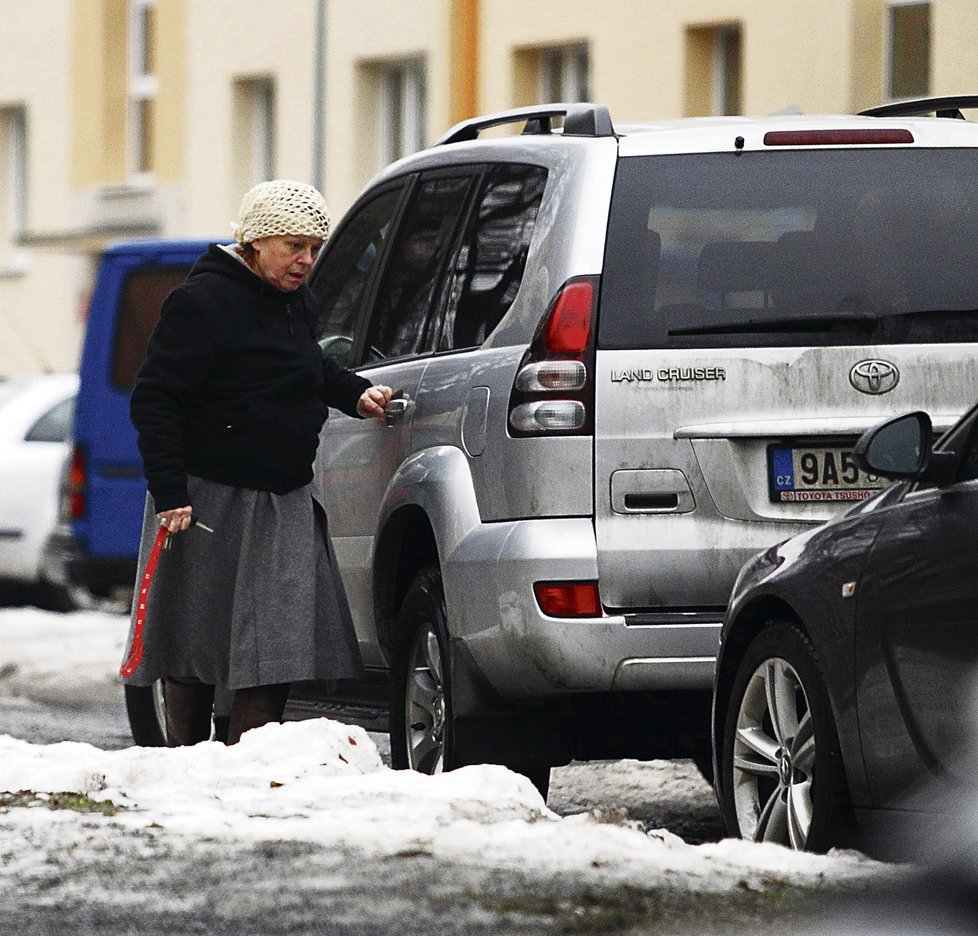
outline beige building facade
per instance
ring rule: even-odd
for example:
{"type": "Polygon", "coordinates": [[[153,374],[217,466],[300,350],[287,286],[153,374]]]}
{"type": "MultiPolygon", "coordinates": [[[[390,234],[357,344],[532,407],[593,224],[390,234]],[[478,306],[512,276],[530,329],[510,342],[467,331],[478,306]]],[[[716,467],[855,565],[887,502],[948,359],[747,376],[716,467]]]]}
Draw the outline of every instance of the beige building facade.
{"type": "Polygon", "coordinates": [[[146,236],[226,238],[242,192],[263,177],[290,177],[319,185],[337,219],[380,167],[431,142],[458,120],[480,113],[545,101],[589,99],[607,104],[617,124],[717,113],[850,112],[887,100],[978,91],[978,5],[971,0],[609,0],[599,5],[574,0],[298,0],[217,2],[208,0],[0,0],[0,376],[76,367],[83,333],[85,303],[101,248],[115,239],[146,236]]]}

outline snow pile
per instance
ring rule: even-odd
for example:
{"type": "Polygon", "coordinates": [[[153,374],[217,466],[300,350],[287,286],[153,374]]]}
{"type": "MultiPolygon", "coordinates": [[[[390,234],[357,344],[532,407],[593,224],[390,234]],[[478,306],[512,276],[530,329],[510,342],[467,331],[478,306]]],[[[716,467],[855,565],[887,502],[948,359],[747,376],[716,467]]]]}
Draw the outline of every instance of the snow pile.
{"type": "MultiPolygon", "coordinates": [[[[460,868],[514,870],[529,876],[567,875],[581,885],[616,882],[645,888],[658,884],[697,891],[723,891],[739,885],[762,888],[773,880],[812,885],[881,875],[884,867],[852,852],[819,856],[797,854],[780,847],[732,841],[693,846],[668,831],[647,831],[611,798],[588,814],[557,816],[527,779],[500,766],[472,766],[434,777],[387,769],[367,732],[324,719],[269,726],[247,733],[236,747],[209,742],[188,749],[132,748],[110,751],[74,742],[40,745],[6,736],[0,724],[0,791],[42,793],[74,792],[119,806],[115,816],[50,809],[30,795],[7,807],[0,795],[0,859],[9,874],[19,865],[22,874],[66,854],[95,856],[143,837],[164,837],[173,848],[197,848],[210,841],[232,851],[271,841],[305,843],[309,846],[375,858],[429,856],[460,868]]],[[[129,624],[124,616],[90,612],[59,616],[30,609],[0,610],[0,690],[36,699],[61,697],[59,701],[109,699],[113,708],[122,702],[115,676],[129,624]]],[[[664,793],[648,783],[655,772],[636,762],[618,762],[619,794],[653,801],[664,793]]]]}
{"type": "MultiPolygon", "coordinates": [[[[72,742],[42,746],[0,735],[0,791],[76,792],[123,807],[114,817],[74,816],[80,839],[92,834],[92,824],[133,830],[159,827],[189,840],[218,839],[246,843],[265,841],[303,841],[373,856],[419,854],[480,867],[519,868],[529,873],[575,875],[585,879],[649,885],[654,882],[698,890],[723,890],[747,880],[759,885],[770,878],[809,884],[878,872],[879,866],[853,853],[828,856],[796,855],[782,848],[734,842],[692,847],[667,831],[645,832],[634,823],[613,824],[591,814],[558,818],[527,779],[500,766],[474,766],[433,777],[385,768],[371,738],[361,730],[323,719],[265,727],[248,733],[232,748],[212,741],[192,748],[107,751],[72,742]]],[[[69,815],[37,807],[12,809],[0,818],[0,830],[24,832],[55,821],[61,823],[61,845],[69,815]]]]}
{"type": "Polygon", "coordinates": [[[73,700],[87,706],[98,701],[117,700],[122,692],[115,678],[122,658],[129,627],[128,618],[122,615],[87,611],[68,614],[57,614],[32,608],[0,609],[0,687],[13,694],[24,695],[37,700],[71,704],[73,700]]]}

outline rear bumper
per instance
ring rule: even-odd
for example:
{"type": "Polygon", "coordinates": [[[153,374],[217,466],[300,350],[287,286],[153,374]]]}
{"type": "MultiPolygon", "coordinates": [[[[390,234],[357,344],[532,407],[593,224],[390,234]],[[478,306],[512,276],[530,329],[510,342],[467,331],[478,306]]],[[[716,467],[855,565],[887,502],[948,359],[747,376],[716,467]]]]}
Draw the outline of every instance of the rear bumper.
{"type": "Polygon", "coordinates": [[[133,590],[136,572],[136,560],[116,557],[93,557],[86,555],[67,527],[59,526],[47,539],[41,556],[41,575],[46,580],[61,587],[80,586],[99,596],[110,596],[116,591],[122,589],[133,590]]]}
{"type": "Polygon", "coordinates": [[[474,529],[442,563],[450,630],[454,639],[463,643],[468,658],[498,694],[515,702],[583,692],[710,690],[719,638],[720,614],[642,615],[606,614],[598,618],[559,619],[545,616],[534,599],[533,584],[538,581],[598,580],[596,547],[592,522],[586,518],[564,518],[483,524],[474,529]]]}
{"type": "Polygon", "coordinates": [[[0,575],[3,579],[32,584],[43,578],[40,562],[40,553],[36,539],[23,529],[2,529],[0,533],[0,575]]]}

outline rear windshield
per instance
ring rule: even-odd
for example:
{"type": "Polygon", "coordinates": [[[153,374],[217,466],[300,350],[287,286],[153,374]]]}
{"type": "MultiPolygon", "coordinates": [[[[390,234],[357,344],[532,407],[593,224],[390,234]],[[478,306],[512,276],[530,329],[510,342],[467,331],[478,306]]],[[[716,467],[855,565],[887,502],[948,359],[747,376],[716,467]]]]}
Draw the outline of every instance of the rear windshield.
{"type": "Polygon", "coordinates": [[[969,149],[868,148],[621,158],[614,188],[602,286],[599,343],[602,348],[682,348],[978,341],[978,151],[969,149]]]}

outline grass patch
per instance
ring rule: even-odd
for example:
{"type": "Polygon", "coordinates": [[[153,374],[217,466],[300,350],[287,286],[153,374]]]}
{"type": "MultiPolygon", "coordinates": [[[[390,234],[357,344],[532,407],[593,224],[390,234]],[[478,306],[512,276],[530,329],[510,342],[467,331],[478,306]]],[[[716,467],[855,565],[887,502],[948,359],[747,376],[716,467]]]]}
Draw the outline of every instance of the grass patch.
{"type": "Polygon", "coordinates": [[[485,910],[501,916],[516,915],[546,919],[558,934],[640,933],[675,932],[678,924],[696,931],[699,923],[713,927],[771,925],[794,921],[801,925],[832,896],[830,889],[800,887],[769,878],[761,890],[744,886],[720,893],[700,893],[677,889],[644,889],[628,886],[560,894],[517,894],[501,895],[469,892],[469,899],[485,910]]]}
{"type": "Polygon", "coordinates": [[[0,813],[15,808],[45,808],[53,810],[68,810],[84,814],[98,814],[108,816],[114,816],[125,807],[119,806],[108,800],[96,800],[85,794],[68,791],[53,793],[36,793],[32,791],[24,790],[15,792],[0,792],[0,813]]]}

